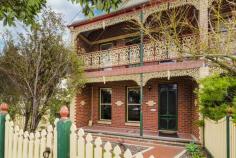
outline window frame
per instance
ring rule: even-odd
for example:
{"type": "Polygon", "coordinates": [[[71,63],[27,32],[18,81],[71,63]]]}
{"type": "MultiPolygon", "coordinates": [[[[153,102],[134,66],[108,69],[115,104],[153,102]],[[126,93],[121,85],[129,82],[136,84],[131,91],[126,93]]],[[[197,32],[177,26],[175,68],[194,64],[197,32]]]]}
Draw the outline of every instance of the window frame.
{"type": "Polygon", "coordinates": [[[108,43],[104,43],[100,44],[99,49],[100,51],[104,51],[108,50],[113,49],[114,45],[113,42],[106,42],[108,43]],[[111,48],[107,49],[101,49],[103,45],[104,46],[105,45],[111,45],[111,48]]]}
{"type": "Polygon", "coordinates": [[[100,97],[99,100],[99,119],[100,121],[104,121],[111,122],[112,118],[112,88],[100,88],[99,93],[100,93],[99,96],[100,97]],[[109,105],[111,108],[111,119],[102,119],[101,114],[101,107],[105,105],[105,106],[109,105]],[[111,103],[102,103],[101,100],[102,99],[101,95],[103,95],[101,93],[103,89],[107,89],[111,90],[111,103]]]}
{"type": "Polygon", "coordinates": [[[140,91],[140,98],[141,96],[141,88],[137,86],[133,87],[127,87],[126,98],[127,98],[126,101],[126,123],[140,123],[140,119],[139,121],[130,121],[129,118],[129,111],[128,107],[131,105],[139,105],[140,107],[140,111],[141,109],[141,101],[139,104],[133,103],[129,104],[129,98],[128,93],[129,95],[129,89],[139,89],[140,91]]]}

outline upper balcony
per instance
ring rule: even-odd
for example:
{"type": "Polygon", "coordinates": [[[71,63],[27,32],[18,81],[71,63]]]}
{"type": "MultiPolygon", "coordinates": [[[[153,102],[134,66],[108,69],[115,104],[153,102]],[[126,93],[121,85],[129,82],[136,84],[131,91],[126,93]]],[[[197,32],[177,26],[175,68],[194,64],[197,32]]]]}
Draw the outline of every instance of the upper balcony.
{"type": "MultiPolygon", "coordinates": [[[[217,47],[225,47],[224,43],[230,42],[233,46],[235,44],[231,41],[223,38],[225,36],[210,37],[211,31],[218,22],[211,13],[209,8],[211,3],[208,4],[201,0],[185,1],[180,0],[172,1],[167,0],[162,2],[154,1],[156,3],[148,3],[124,9],[108,14],[89,19],[70,25],[70,27],[72,34],[74,45],[78,52],[79,57],[84,61],[85,70],[90,73],[98,71],[115,69],[118,68],[127,68],[131,71],[141,64],[139,63],[143,60],[144,66],[149,65],[155,65],[163,67],[156,64],[175,62],[173,65],[182,64],[179,62],[189,60],[198,56],[198,54],[208,50],[201,50],[202,46],[198,45],[204,42],[206,45],[216,49],[210,50],[214,53],[220,52],[225,52],[226,49],[217,47]],[[143,28],[149,28],[151,37],[144,33],[142,45],[142,51],[141,52],[140,25],[136,26],[141,23],[143,24],[143,28]],[[178,33],[172,41],[173,34],[164,36],[165,28],[160,31],[160,27],[163,27],[163,23],[171,33],[174,28],[178,33]],[[173,18],[177,18],[182,18],[183,19],[178,19],[179,23],[177,27],[172,26],[173,18]],[[182,26],[187,21],[189,25],[182,26]],[[214,39],[219,41],[214,43],[214,39]],[[158,20],[155,20],[155,16],[158,20]]],[[[223,10],[227,19],[233,16],[229,7],[227,7],[223,10]]],[[[213,30],[215,32],[222,31],[219,29],[213,30]]]]}
{"type": "MultiPolygon", "coordinates": [[[[134,66],[139,65],[140,61],[140,43],[131,45],[104,50],[96,51],[88,53],[84,52],[80,55],[85,65],[85,70],[104,69],[109,69],[115,67],[130,67],[134,66]]],[[[196,44],[196,36],[183,36],[180,41],[181,46],[177,44],[172,43],[168,44],[165,40],[161,41],[156,41],[155,43],[151,42],[147,42],[143,44],[143,60],[144,64],[153,63],[157,64],[164,62],[173,62],[186,59],[190,57],[189,54],[182,52],[191,52],[190,48],[193,49],[196,44]]]]}

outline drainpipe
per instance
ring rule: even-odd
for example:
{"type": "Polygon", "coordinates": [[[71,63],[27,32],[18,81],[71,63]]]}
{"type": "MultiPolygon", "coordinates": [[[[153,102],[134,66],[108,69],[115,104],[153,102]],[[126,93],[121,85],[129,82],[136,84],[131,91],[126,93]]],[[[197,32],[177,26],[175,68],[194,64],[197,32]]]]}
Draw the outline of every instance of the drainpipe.
{"type": "MultiPolygon", "coordinates": [[[[142,109],[143,105],[142,106],[143,102],[143,73],[140,73],[140,94],[141,92],[140,97],[140,105],[141,103],[140,108],[140,136],[143,136],[143,109],[142,111],[143,107],[142,109]]],[[[140,66],[143,66],[143,51],[144,53],[143,42],[144,32],[142,28],[140,31],[140,66]]],[[[140,16],[140,21],[143,25],[143,11],[141,11],[140,16]]]]}

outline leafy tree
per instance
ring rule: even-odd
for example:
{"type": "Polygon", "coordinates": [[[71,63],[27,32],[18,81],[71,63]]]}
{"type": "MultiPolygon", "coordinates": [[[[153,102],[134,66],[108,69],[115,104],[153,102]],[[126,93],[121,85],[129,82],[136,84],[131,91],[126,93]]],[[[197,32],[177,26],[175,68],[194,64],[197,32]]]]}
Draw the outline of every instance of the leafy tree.
{"type": "MultiPolygon", "coordinates": [[[[47,0],[0,0],[0,21],[3,20],[5,26],[6,25],[14,25],[16,20],[16,19],[26,24],[34,24],[35,16],[40,12],[42,8],[45,8],[47,0]]],[[[118,6],[122,1],[123,0],[69,0],[71,1],[80,4],[82,7],[82,12],[86,15],[90,15],[90,16],[94,15],[94,11],[95,9],[104,11],[109,12],[113,9],[117,8],[118,6]]]]}
{"type": "Polygon", "coordinates": [[[14,25],[17,18],[20,21],[24,22],[26,24],[33,24],[34,22],[35,16],[40,12],[42,8],[46,6],[46,0],[0,0],[0,20],[3,20],[3,24],[6,25],[14,25]]]}
{"type": "MultiPolygon", "coordinates": [[[[202,85],[198,92],[199,101],[201,106],[200,109],[204,116],[205,116],[214,120],[218,120],[222,118],[228,114],[229,112],[236,116],[236,79],[235,77],[218,75],[215,75],[208,77],[200,81],[201,85],[202,85]]],[[[235,116],[234,119],[236,119],[235,116]]]]}
{"type": "Polygon", "coordinates": [[[89,16],[91,16],[89,17],[94,16],[94,10],[100,10],[104,11],[108,13],[112,10],[115,10],[119,5],[122,1],[123,0],[70,0],[73,2],[80,4],[82,6],[83,10],[82,10],[84,14],[89,16]]]}
{"type": "MultiPolygon", "coordinates": [[[[61,18],[61,17],[50,10],[43,10],[42,19],[37,24],[38,27],[32,28],[32,30],[27,32],[27,35],[18,34],[14,41],[9,34],[6,40],[6,46],[0,59],[0,73],[6,81],[12,83],[7,85],[0,85],[4,88],[11,89],[8,94],[12,91],[17,92],[16,99],[17,99],[15,103],[18,103],[16,107],[20,108],[20,114],[25,117],[24,129],[26,130],[35,131],[39,123],[42,118],[54,103],[54,100],[60,98],[60,103],[57,104],[67,103],[72,94],[83,84],[81,63],[77,56],[76,52],[71,51],[69,47],[66,46],[62,38],[65,31],[65,27],[61,18]]],[[[4,91],[0,92],[7,95],[4,91]]]]}

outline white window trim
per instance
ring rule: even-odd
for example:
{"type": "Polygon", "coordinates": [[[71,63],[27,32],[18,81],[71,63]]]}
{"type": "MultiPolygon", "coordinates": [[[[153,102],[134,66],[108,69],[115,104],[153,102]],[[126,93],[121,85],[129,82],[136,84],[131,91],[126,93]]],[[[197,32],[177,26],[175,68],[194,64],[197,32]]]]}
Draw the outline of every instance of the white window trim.
{"type": "Polygon", "coordinates": [[[128,118],[128,106],[131,105],[137,105],[141,106],[141,103],[137,104],[132,104],[134,103],[130,104],[128,102],[128,95],[129,89],[135,89],[133,88],[140,89],[140,87],[127,87],[127,92],[126,96],[127,94],[126,107],[126,124],[128,125],[135,124],[133,125],[138,124],[141,122],[139,121],[129,121],[128,118]]]}
{"type": "MultiPolygon", "coordinates": [[[[100,88],[100,97],[99,101],[100,99],[99,104],[99,121],[111,122],[110,121],[112,120],[110,119],[102,119],[101,116],[101,106],[105,105],[109,105],[112,106],[112,102],[110,103],[103,103],[102,105],[101,100],[101,91],[104,89],[110,89],[111,91],[111,96],[112,94],[112,88],[100,88]]],[[[112,115],[111,113],[111,117],[112,119],[112,115]]],[[[112,110],[112,107],[111,108],[112,110]]],[[[112,111],[111,112],[112,114],[112,111]]]]}

